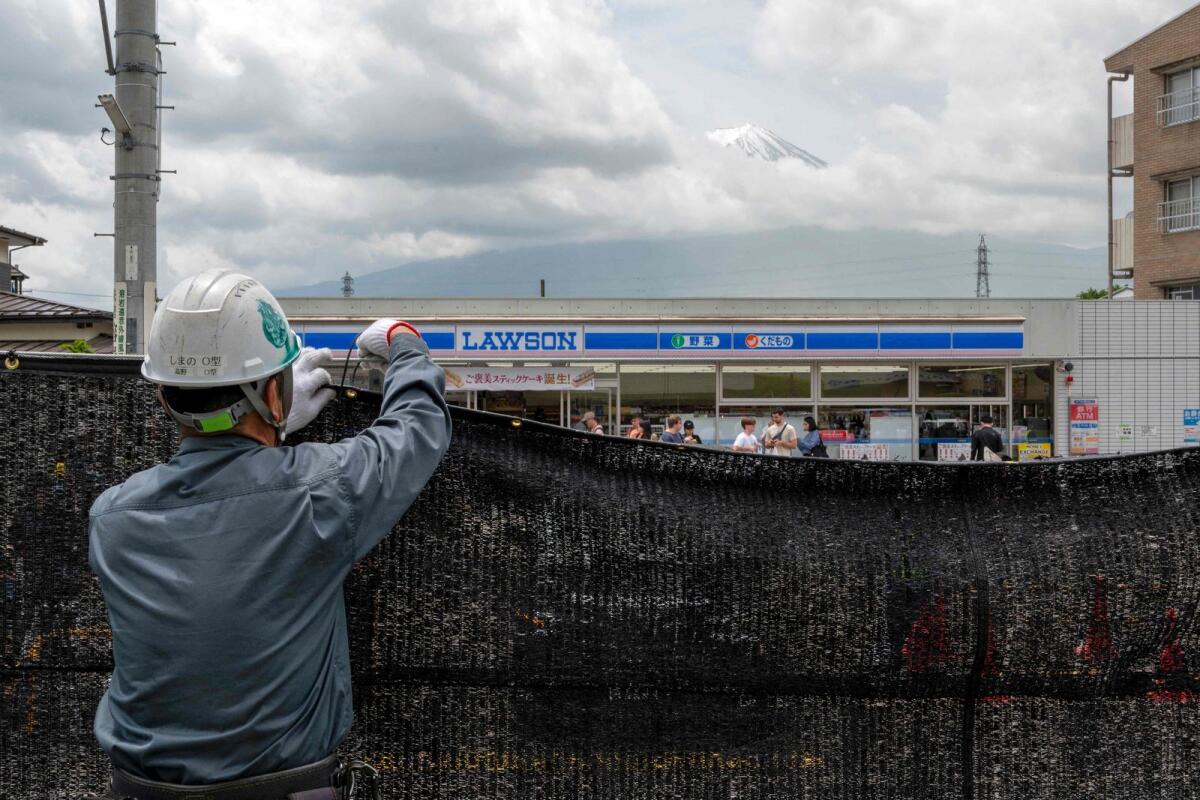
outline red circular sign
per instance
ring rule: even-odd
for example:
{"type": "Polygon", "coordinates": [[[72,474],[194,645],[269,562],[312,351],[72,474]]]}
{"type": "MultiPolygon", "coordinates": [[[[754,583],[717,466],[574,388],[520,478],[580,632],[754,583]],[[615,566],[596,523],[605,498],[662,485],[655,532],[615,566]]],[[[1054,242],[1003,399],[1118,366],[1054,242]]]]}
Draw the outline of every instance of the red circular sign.
{"type": "Polygon", "coordinates": [[[759,343],[759,337],[754,334],[748,334],[745,338],[745,343],[747,347],[752,349],[757,347],[759,343]]]}

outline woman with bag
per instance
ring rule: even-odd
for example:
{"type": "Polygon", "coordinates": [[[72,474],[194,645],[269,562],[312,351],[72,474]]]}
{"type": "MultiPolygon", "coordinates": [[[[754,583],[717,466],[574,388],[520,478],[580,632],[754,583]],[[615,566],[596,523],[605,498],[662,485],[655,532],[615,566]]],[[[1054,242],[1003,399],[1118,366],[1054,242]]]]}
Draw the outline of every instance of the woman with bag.
{"type": "Polygon", "coordinates": [[[798,446],[802,455],[823,458],[828,458],[828,452],[823,442],[815,420],[812,416],[805,416],[802,425],[804,432],[800,439],[798,446]]]}

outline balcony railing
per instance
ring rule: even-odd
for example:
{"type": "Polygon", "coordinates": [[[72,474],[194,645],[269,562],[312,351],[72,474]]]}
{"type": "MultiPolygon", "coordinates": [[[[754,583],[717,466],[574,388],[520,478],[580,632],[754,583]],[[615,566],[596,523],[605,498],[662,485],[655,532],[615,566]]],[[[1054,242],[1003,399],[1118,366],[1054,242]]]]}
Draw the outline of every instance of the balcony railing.
{"type": "Polygon", "coordinates": [[[1159,125],[1165,127],[1186,123],[1200,118],[1200,87],[1194,87],[1159,96],[1158,101],[1158,110],[1157,114],[1159,125]]]}
{"type": "Polygon", "coordinates": [[[1165,202],[1159,204],[1159,227],[1162,232],[1169,233],[1200,229],[1200,198],[1191,198],[1165,202]]]}
{"type": "Polygon", "coordinates": [[[1128,114],[1111,119],[1111,150],[1112,166],[1114,170],[1128,170],[1133,168],[1134,159],[1133,114],[1128,114]]]}

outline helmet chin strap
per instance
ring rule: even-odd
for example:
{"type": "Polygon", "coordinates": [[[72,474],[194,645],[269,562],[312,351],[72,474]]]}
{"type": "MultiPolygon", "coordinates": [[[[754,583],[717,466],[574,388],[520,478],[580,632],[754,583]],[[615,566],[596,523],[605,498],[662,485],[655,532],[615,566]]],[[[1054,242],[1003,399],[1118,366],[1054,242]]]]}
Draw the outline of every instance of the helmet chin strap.
{"type": "Polygon", "coordinates": [[[279,442],[284,442],[286,435],[286,423],[290,412],[292,393],[292,369],[290,365],[281,372],[254,382],[238,385],[245,397],[233,405],[216,411],[197,413],[180,412],[163,403],[170,416],[178,423],[204,433],[218,433],[232,430],[244,416],[255,411],[264,421],[276,430],[279,442]],[[264,397],[266,385],[276,374],[281,377],[279,388],[283,407],[281,420],[276,421],[264,397]]]}

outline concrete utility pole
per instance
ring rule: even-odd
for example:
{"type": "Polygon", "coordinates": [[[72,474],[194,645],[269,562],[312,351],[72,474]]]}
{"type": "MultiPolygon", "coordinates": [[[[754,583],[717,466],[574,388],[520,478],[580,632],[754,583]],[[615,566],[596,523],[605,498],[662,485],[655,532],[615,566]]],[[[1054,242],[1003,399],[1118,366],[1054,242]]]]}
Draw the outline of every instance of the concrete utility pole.
{"type": "Polygon", "coordinates": [[[143,353],[156,301],[156,221],[160,179],[159,170],[158,104],[159,60],[156,8],[156,0],[116,0],[116,19],[115,100],[129,122],[130,134],[115,143],[114,264],[114,348],[117,353],[143,353]]]}
{"type": "Polygon", "coordinates": [[[990,292],[988,250],[985,239],[985,235],[981,234],[980,240],[977,250],[977,277],[976,298],[990,298],[990,292]]]}

